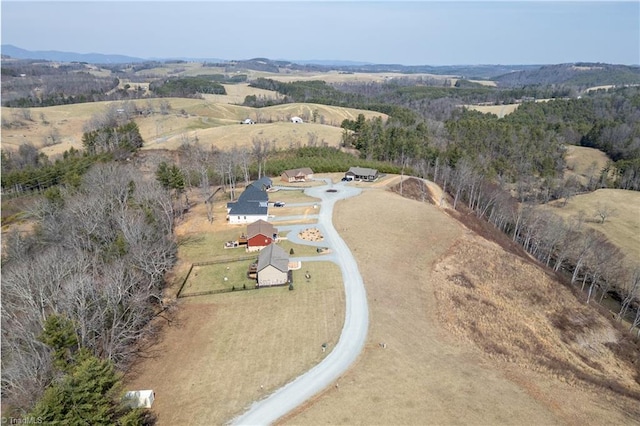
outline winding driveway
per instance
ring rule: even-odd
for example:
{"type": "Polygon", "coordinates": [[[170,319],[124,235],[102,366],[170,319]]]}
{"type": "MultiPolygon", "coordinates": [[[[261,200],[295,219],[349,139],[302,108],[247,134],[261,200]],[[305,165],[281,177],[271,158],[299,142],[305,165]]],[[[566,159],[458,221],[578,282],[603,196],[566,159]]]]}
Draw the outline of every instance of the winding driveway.
{"type": "Polygon", "coordinates": [[[332,219],[333,208],[336,201],[358,195],[361,190],[341,183],[333,185],[330,179],[325,179],[327,185],[305,189],[305,194],[321,199],[321,208],[318,217],[318,225],[323,230],[325,239],[322,244],[332,249],[331,256],[318,256],[308,260],[324,261],[331,260],[337,263],[341,269],[345,290],[345,322],[338,343],[328,356],[310,370],[262,400],[254,403],[247,412],[231,421],[235,425],[264,425],[271,424],[335,382],[351,365],[357,358],[365,344],[368,327],[368,308],[365,288],[355,260],[350,250],[333,226],[332,219]],[[327,192],[330,188],[336,192],[327,192]]]}

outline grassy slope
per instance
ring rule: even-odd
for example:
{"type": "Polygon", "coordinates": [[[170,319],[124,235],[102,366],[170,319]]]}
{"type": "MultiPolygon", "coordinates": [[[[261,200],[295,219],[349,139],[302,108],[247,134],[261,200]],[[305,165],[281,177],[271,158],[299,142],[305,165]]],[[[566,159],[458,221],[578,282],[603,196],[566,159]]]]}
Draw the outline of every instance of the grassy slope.
{"type": "MultiPolygon", "coordinates": [[[[205,144],[214,144],[219,148],[250,145],[253,138],[258,137],[275,142],[280,147],[287,147],[293,144],[307,144],[311,137],[335,147],[339,144],[342,133],[340,125],[344,119],[355,119],[361,112],[367,119],[378,115],[386,118],[385,114],[348,108],[309,104],[287,104],[258,109],[219,102],[220,96],[213,100],[170,98],[133,101],[141,109],[152,103],[156,109],[160,101],[170,102],[171,110],[168,114],[155,113],[149,117],[135,117],[147,148],[162,148],[175,149],[186,140],[200,139],[205,144]],[[294,126],[288,119],[296,115],[312,118],[314,110],[318,112],[316,123],[312,122],[294,126]],[[273,122],[248,126],[238,124],[246,118],[273,122]]],[[[95,115],[104,112],[108,106],[119,102],[98,102],[31,109],[32,121],[20,119],[24,126],[3,130],[3,149],[17,149],[22,143],[31,143],[50,156],[58,155],[72,147],[82,149],[81,140],[85,124],[95,115]],[[43,147],[43,140],[54,131],[60,135],[61,143],[53,146],[43,147]],[[42,122],[41,113],[49,124],[42,122]]],[[[11,122],[19,120],[19,113],[17,109],[2,107],[2,117],[11,122]]]]}
{"type": "Polygon", "coordinates": [[[469,230],[434,207],[381,191],[367,191],[362,196],[338,204],[335,223],[356,257],[367,288],[371,321],[368,343],[357,364],[339,380],[339,388],[331,388],[282,422],[289,424],[629,424],[637,423],[640,391],[633,365],[614,356],[608,344],[623,337],[604,317],[577,301],[568,289],[559,284],[539,268],[469,230]],[[591,385],[608,380],[620,389],[635,393],[635,400],[591,385]],[[373,210],[385,221],[362,221],[373,210]],[[386,342],[387,348],[381,349],[379,342],[386,342]],[[381,234],[388,238],[371,238],[381,234]],[[581,374],[587,381],[576,379],[581,374]]]}
{"type": "Polygon", "coordinates": [[[576,196],[570,199],[566,206],[562,207],[562,202],[554,202],[540,208],[547,209],[565,218],[576,217],[583,212],[586,220],[585,225],[602,233],[625,253],[630,263],[640,264],[640,192],[615,189],[600,189],[594,192],[576,196]],[[609,206],[616,211],[603,223],[599,223],[600,219],[595,215],[599,204],[609,206]]]}

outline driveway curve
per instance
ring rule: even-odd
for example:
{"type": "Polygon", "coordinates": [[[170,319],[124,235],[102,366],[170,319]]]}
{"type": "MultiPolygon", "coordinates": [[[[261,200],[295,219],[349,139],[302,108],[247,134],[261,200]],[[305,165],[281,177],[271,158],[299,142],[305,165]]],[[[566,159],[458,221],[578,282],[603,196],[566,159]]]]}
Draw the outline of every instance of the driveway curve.
{"type": "MultiPolygon", "coordinates": [[[[332,218],[334,202],[360,194],[361,190],[341,183],[333,185],[329,179],[325,179],[326,185],[305,189],[306,194],[321,199],[322,207],[318,216],[318,224],[323,228],[325,240],[322,244],[333,249],[333,259],[340,267],[344,284],[346,308],[344,325],[338,342],[328,356],[310,370],[276,391],[264,399],[254,403],[247,412],[232,420],[233,425],[265,425],[273,423],[336,381],[352,364],[356,360],[365,344],[368,328],[368,308],[365,287],[354,257],[346,244],[333,226],[332,218]]],[[[326,258],[316,260],[330,260],[326,258]]]]}

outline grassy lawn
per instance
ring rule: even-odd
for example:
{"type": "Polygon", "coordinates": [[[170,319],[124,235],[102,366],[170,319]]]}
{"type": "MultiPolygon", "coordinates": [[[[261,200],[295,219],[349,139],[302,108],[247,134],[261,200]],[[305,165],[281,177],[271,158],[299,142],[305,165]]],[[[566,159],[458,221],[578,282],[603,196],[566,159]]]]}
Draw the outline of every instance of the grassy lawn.
{"type": "Polygon", "coordinates": [[[246,256],[247,254],[243,247],[228,249],[224,249],[224,242],[238,239],[242,233],[246,233],[246,226],[242,225],[229,225],[229,229],[218,231],[214,233],[208,233],[192,234],[180,238],[179,245],[180,257],[193,263],[208,261],[220,258],[230,258],[246,256]]]}
{"type": "MultiPolygon", "coordinates": [[[[282,201],[288,203],[299,203],[318,202],[319,199],[305,195],[302,189],[297,190],[281,190],[269,192],[269,201],[282,201]]],[[[282,183],[274,177],[274,185],[280,185],[282,183]]],[[[292,186],[295,184],[287,184],[292,186]]]]}
{"type": "Polygon", "coordinates": [[[255,280],[247,278],[247,272],[250,265],[255,260],[244,260],[242,261],[228,262],[217,264],[194,266],[181,294],[183,296],[187,296],[190,294],[208,291],[239,289],[245,288],[254,288],[255,284],[255,280]]]}
{"type": "Polygon", "coordinates": [[[161,341],[133,368],[126,381],[127,389],[153,389],[156,394],[153,410],[158,416],[158,425],[188,424],[193,425],[224,424],[247,408],[252,402],[263,398],[321,361],[336,344],[344,321],[344,296],[341,273],[337,265],[327,262],[308,262],[298,271],[294,271],[294,290],[290,291],[287,286],[192,297],[181,299],[178,315],[171,324],[165,327],[161,341]],[[322,343],[327,343],[329,349],[325,354],[321,350],[322,343]],[[307,270],[312,275],[308,284],[304,276],[307,270]]]}
{"type": "Polygon", "coordinates": [[[302,257],[318,255],[316,247],[307,245],[296,244],[291,242],[287,240],[283,240],[276,243],[281,247],[289,254],[291,249],[293,249],[295,253],[290,256],[302,257]]]}
{"type": "Polygon", "coordinates": [[[286,207],[269,207],[269,215],[273,215],[275,217],[298,216],[302,216],[306,217],[311,215],[315,215],[319,214],[320,210],[320,203],[317,208],[313,208],[313,206],[286,207]]]}

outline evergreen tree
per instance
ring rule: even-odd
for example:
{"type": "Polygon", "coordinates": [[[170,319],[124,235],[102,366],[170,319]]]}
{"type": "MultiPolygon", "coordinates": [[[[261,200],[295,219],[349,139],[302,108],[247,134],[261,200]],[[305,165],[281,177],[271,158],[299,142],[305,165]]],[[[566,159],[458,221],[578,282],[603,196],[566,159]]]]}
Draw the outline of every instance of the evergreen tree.
{"type": "Polygon", "coordinates": [[[47,388],[30,415],[46,424],[83,425],[138,425],[143,423],[142,410],[131,410],[122,399],[122,378],[110,360],[103,360],[91,354],[89,350],[83,348],[76,350],[78,342],[72,322],[64,317],[53,315],[47,319],[44,331],[40,339],[54,350],[54,363],[57,369],[58,376],[47,388]]]}

